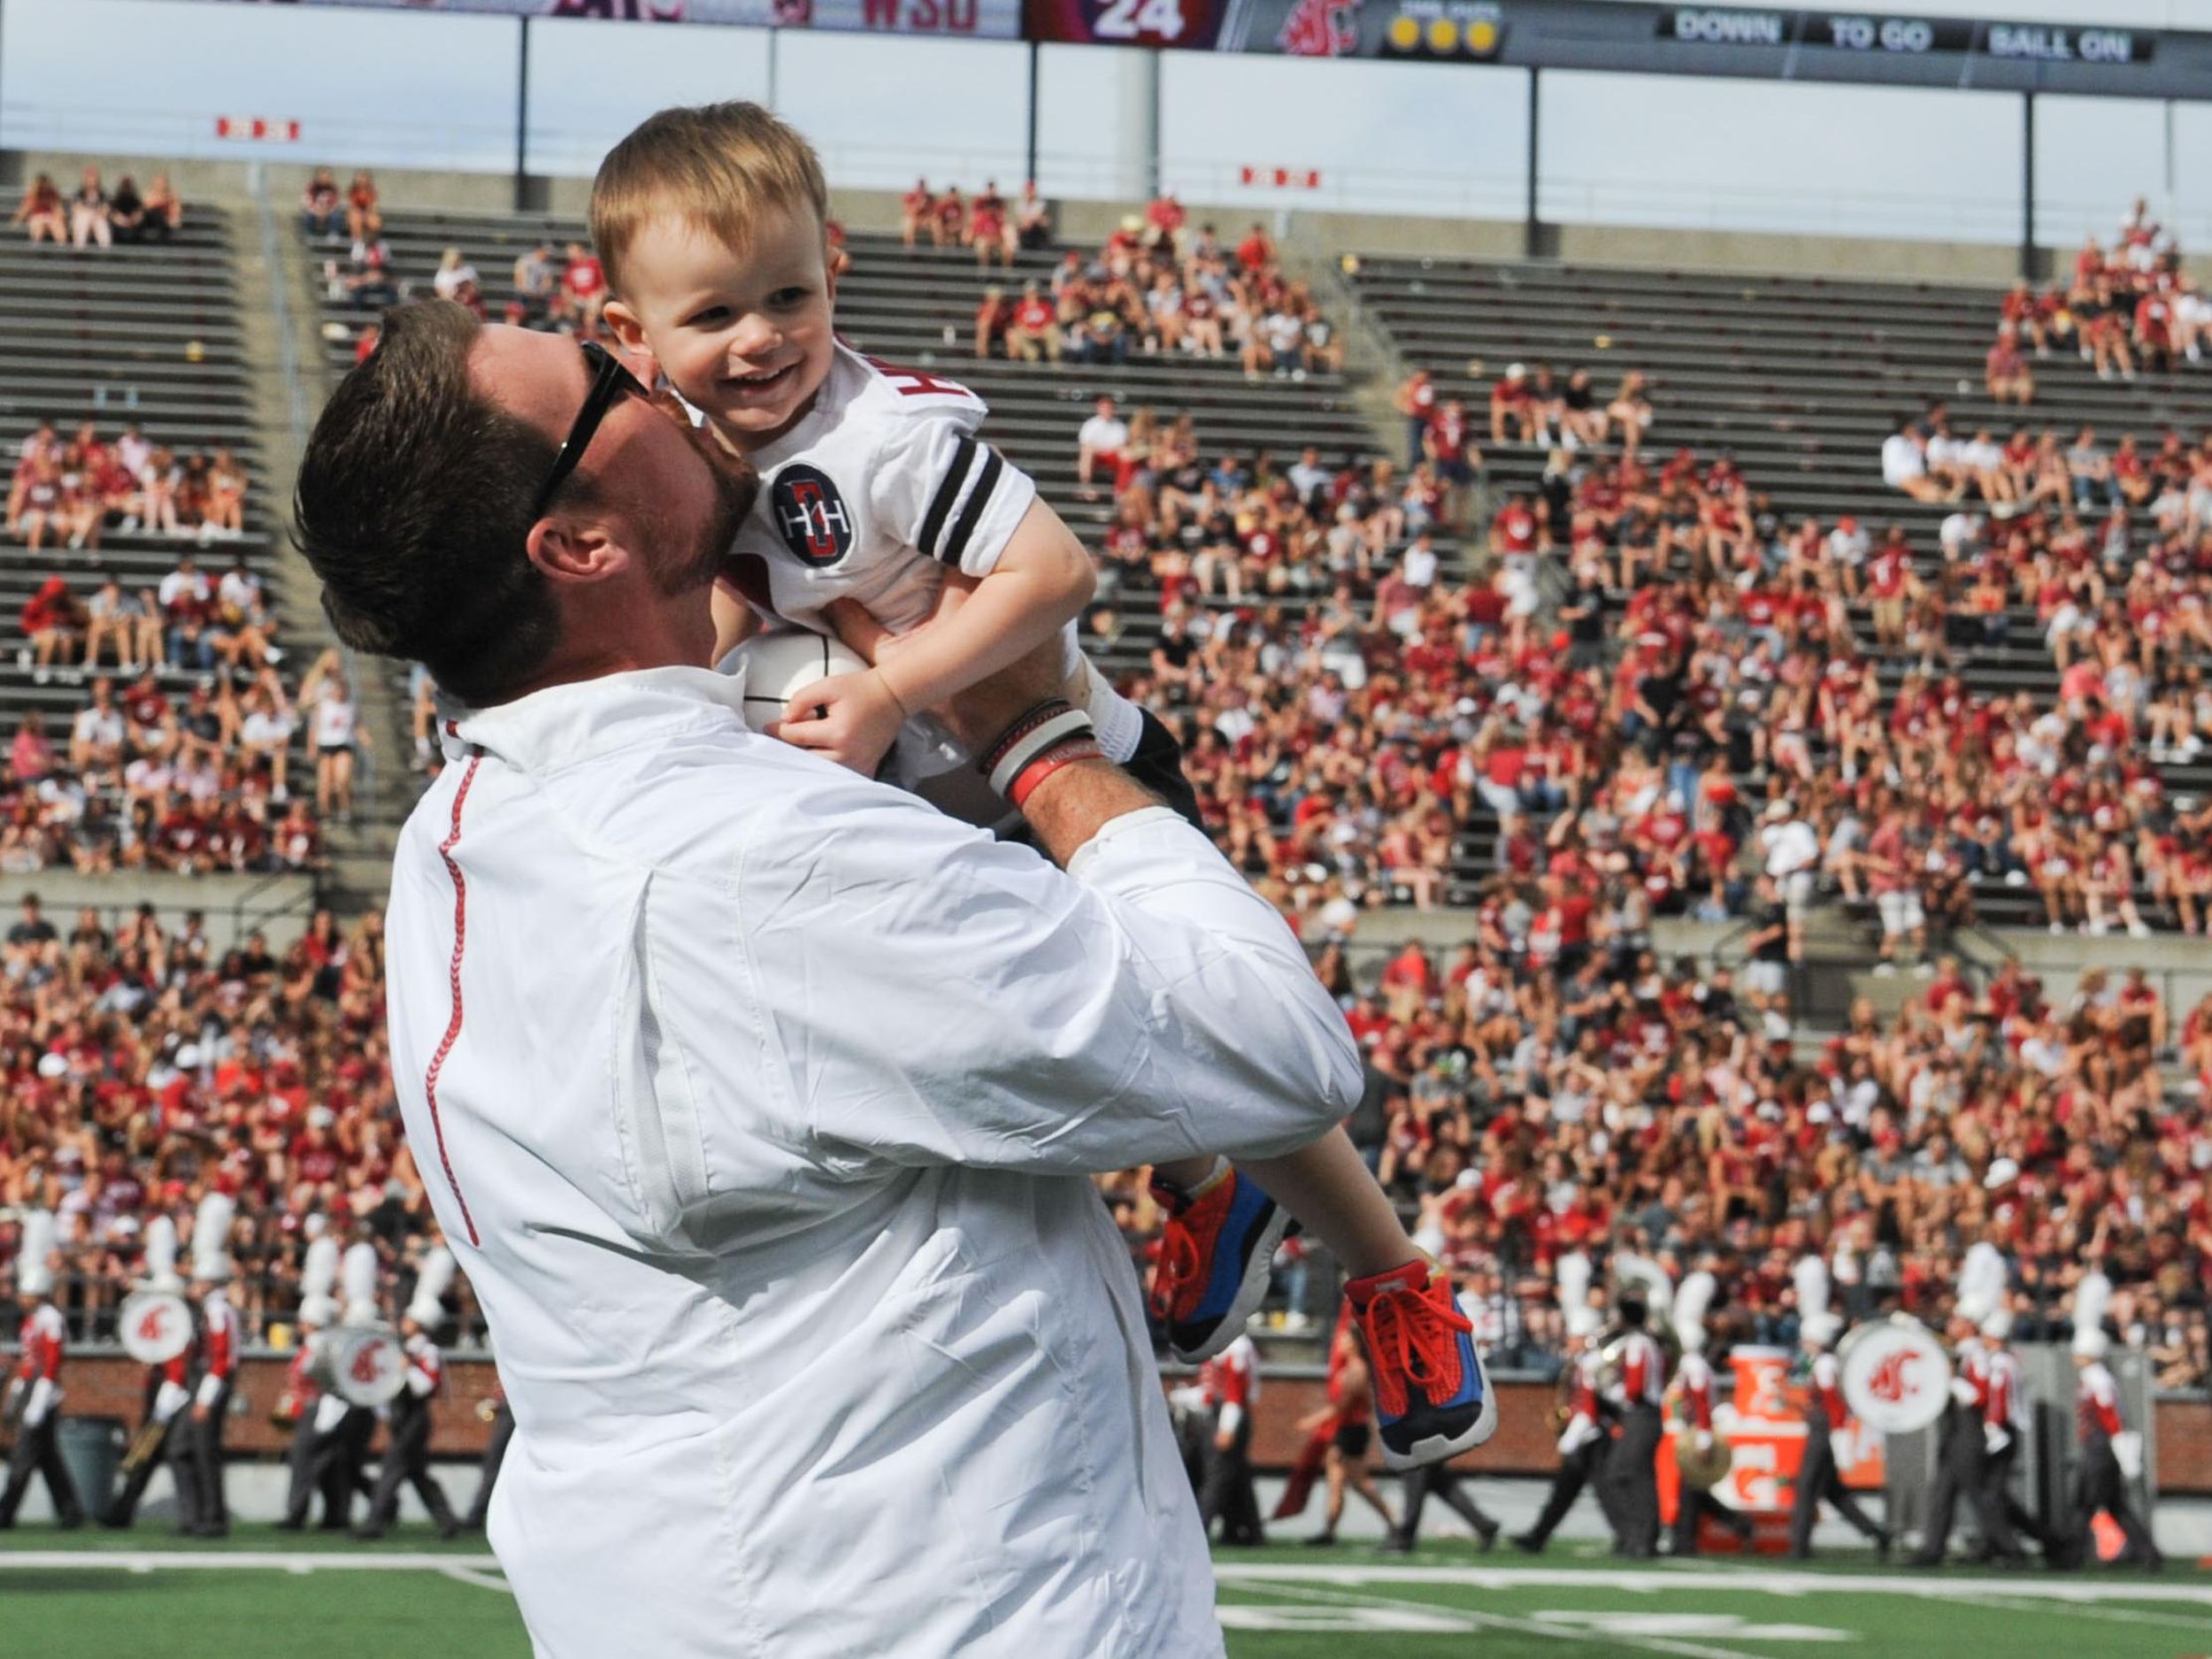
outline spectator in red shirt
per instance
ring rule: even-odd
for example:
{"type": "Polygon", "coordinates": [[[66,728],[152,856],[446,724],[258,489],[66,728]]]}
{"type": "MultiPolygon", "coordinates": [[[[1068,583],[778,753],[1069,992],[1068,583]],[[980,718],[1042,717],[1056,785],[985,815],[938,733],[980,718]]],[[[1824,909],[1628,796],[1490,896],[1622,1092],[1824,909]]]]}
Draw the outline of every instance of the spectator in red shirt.
{"type": "Polygon", "coordinates": [[[608,296],[603,267],[597,256],[581,242],[571,242],[567,248],[567,261],[561,278],[561,291],[568,313],[586,334],[595,332],[608,296]]]}
{"type": "Polygon", "coordinates": [[[1028,362],[1045,360],[1058,363],[1062,351],[1062,340],[1055,308],[1034,279],[1025,282],[1021,296],[1015,304],[1004,336],[1008,357],[1028,362]]]}
{"type": "Polygon", "coordinates": [[[918,179],[916,186],[902,196],[902,238],[904,248],[910,252],[914,250],[923,231],[928,229],[935,242],[935,198],[925,179],[918,179]]]}
{"type": "Polygon", "coordinates": [[[930,227],[934,246],[942,248],[964,245],[968,238],[968,211],[958,188],[949,186],[933,204],[930,227]]]}
{"type": "Polygon", "coordinates": [[[985,189],[973,201],[968,238],[975,249],[979,268],[987,267],[994,258],[1010,270],[1017,247],[1004,198],[1000,195],[994,181],[987,181],[985,189]]]}
{"type": "Polygon", "coordinates": [[[987,286],[975,312],[973,335],[974,354],[979,358],[990,358],[995,346],[1006,344],[1011,356],[1008,334],[1016,312],[1016,306],[1008,300],[1002,286],[987,286]]]}
{"type": "Polygon", "coordinates": [[[2018,348],[2016,333],[2009,323],[2001,329],[1985,360],[1985,386],[1992,400],[1999,403],[2012,403],[2024,406],[2033,402],[2036,388],[2032,374],[2018,348]]]}

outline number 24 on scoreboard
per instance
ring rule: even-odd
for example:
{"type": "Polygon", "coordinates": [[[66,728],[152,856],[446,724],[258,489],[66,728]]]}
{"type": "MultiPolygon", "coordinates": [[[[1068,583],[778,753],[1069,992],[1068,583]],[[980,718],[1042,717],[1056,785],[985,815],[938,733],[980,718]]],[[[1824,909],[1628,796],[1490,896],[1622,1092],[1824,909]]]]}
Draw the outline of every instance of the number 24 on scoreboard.
{"type": "Polygon", "coordinates": [[[1099,5],[1091,25],[1092,35],[1099,40],[1176,45],[1183,40],[1186,26],[1181,0],[1106,0],[1099,5]]]}

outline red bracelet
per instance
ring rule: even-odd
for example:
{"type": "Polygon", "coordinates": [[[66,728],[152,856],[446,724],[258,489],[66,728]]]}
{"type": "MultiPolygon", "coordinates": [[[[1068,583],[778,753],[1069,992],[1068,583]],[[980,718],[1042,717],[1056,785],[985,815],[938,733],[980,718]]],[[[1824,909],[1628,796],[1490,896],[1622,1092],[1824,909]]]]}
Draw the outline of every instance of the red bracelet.
{"type": "Polygon", "coordinates": [[[1103,752],[1094,741],[1086,738],[1062,745],[1030,761],[1014,779],[1006,795],[1010,803],[1018,810],[1045,780],[1060,770],[1081,761],[1103,758],[1103,752]]]}

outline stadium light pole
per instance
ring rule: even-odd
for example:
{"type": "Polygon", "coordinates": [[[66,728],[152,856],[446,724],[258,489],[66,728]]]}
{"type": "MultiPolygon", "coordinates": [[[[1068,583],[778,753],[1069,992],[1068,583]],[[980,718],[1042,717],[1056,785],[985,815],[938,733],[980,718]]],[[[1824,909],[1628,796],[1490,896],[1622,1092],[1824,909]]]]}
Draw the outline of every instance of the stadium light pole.
{"type": "Polygon", "coordinates": [[[1532,64],[1529,68],[1525,150],[1524,257],[1535,258],[1540,252],[1540,226],[1539,213],[1540,176],[1540,69],[1532,64]]]}
{"type": "Polygon", "coordinates": [[[518,43],[513,208],[518,213],[528,206],[527,142],[528,98],[530,72],[529,16],[518,17],[518,43]]]}
{"type": "Polygon", "coordinates": [[[2038,279],[2036,237],[2035,95],[2032,90],[2023,93],[2023,149],[2022,238],[2018,274],[2032,280],[2038,279]]]}
{"type": "Polygon", "coordinates": [[[1038,179],[1039,166],[1040,101],[1041,43],[1033,38],[1027,44],[1027,94],[1025,142],[1025,178],[1033,184],[1038,179]]]}

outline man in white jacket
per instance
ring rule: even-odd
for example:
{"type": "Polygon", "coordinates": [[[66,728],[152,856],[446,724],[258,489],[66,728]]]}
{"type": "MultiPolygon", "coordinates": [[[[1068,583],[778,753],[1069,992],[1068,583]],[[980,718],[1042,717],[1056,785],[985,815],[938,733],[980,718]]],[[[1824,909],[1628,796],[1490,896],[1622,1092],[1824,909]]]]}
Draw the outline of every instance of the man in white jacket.
{"type": "Polygon", "coordinates": [[[751,480],[572,339],[493,327],[432,303],[402,308],[324,414],[302,468],[297,521],[339,632],[356,646],[423,659],[454,704],[440,725],[449,764],[402,835],[388,917],[392,1059],[418,1165],[495,1336],[516,1424],[489,1525],[539,1654],[1132,1659],[1220,1653],[1207,1557],[1155,1373],[1129,1258],[1088,1173],[1198,1151],[1273,1156],[1315,1140],[1351,1109],[1361,1079],[1349,1034],[1280,920],[1196,833],[1085,746],[1078,718],[1029,722],[1051,679],[1019,664],[943,715],[979,755],[1010,731],[1010,789],[1054,864],[743,726],[740,681],[711,673],[708,598],[751,480]]]}

